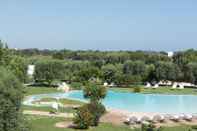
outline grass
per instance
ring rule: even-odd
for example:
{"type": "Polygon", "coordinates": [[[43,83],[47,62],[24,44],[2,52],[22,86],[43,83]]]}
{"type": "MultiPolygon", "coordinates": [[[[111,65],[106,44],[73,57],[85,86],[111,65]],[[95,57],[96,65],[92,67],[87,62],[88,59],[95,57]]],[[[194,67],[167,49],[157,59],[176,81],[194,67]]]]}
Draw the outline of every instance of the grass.
{"type": "MultiPolygon", "coordinates": [[[[81,105],[85,103],[79,101],[66,99],[61,99],[59,100],[62,104],[66,105],[70,105],[68,104],[73,105],[81,105]]],[[[56,101],[56,99],[54,98],[43,98],[39,101],[42,102],[47,102],[56,101]]]]}
{"type": "MultiPolygon", "coordinates": [[[[142,85],[141,87],[141,92],[139,93],[148,94],[169,94],[173,95],[171,94],[178,95],[197,95],[197,89],[189,88],[181,89],[183,90],[177,89],[171,89],[171,87],[162,87],[155,89],[145,89],[142,85]]],[[[127,88],[113,87],[115,88],[110,88],[110,90],[124,92],[133,92],[133,88],[127,88]]]]}
{"type": "MultiPolygon", "coordinates": [[[[34,116],[28,115],[27,117],[29,124],[30,122],[30,126],[32,129],[32,131],[77,131],[73,129],[63,128],[57,128],[55,127],[55,123],[66,121],[68,121],[63,118],[47,117],[38,116],[34,116]]],[[[97,127],[90,128],[90,129],[84,131],[131,131],[129,127],[125,126],[114,126],[110,124],[105,123],[107,124],[101,123],[103,124],[101,124],[97,127]]]]}
{"type": "Polygon", "coordinates": [[[56,93],[61,92],[56,89],[58,88],[46,87],[26,87],[25,90],[25,96],[33,95],[40,94],[41,94],[56,93]]]}
{"type": "MultiPolygon", "coordinates": [[[[59,122],[70,121],[72,120],[70,118],[70,120],[68,119],[52,117],[38,116],[26,115],[26,116],[31,128],[32,128],[32,131],[46,131],[44,130],[51,131],[76,131],[78,130],[67,128],[59,128],[55,127],[55,124],[59,122]]],[[[117,126],[107,123],[102,123],[97,127],[93,127],[87,130],[83,130],[86,131],[140,131],[140,129],[133,130],[131,129],[127,126],[117,126]]],[[[189,130],[192,128],[189,126],[181,125],[183,126],[169,127],[164,127],[162,131],[195,131],[197,130],[193,130],[195,129],[189,130]]],[[[78,131],[80,131],[79,129],[78,131]]]]}
{"type": "MultiPolygon", "coordinates": [[[[51,107],[42,107],[28,106],[24,106],[23,104],[22,109],[23,110],[30,110],[43,111],[48,112],[53,111],[55,110],[51,107]]],[[[66,107],[62,108],[58,108],[60,109],[58,111],[62,113],[73,113],[76,111],[71,107],[66,107]]]]}

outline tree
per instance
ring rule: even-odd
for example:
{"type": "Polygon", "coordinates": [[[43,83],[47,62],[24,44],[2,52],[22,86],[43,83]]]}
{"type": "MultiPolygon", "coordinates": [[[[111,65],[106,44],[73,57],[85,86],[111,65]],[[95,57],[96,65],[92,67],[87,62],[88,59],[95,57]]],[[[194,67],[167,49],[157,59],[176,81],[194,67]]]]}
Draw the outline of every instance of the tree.
{"type": "Polygon", "coordinates": [[[104,81],[106,81],[108,83],[114,82],[115,78],[116,68],[114,65],[110,64],[103,66],[101,70],[102,70],[102,74],[104,81]]]}
{"type": "Polygon", "coordinates": [[[158,81],[161,80],[168,80],[175,81],[180,79],[182,75],[181,71],[177,65],[171,62],[163,62],[159,61],[161,62],[157,62],[155,66],[155,74],[158,81]]]}
{"type": "Polygon", "coordinates": [[[85,85],[84,91],[83,89],[84,96],[85,98],[90,99],[91,102],[95,102],[96,101],[101,102],[101,100],[105,98],[107,92],[105,87],[103,86],[97,85],[93,83],[89,82],[85,85]]]}
{"type": "Polygon", "coordinates": [[[0,68],[0,92],[1,90],[0,97],[0,119],[0,130],[3,131],[27,131],[28,129],[24,125],[23,126],[24,122],[22,115],[20,111],[21,107],[21,102],[23,98],[23,89],[24,89],[21,83],[16,78],[12,73],[1,67],[0,68]]]}
{"type": "Polygon", "coordinates": [[[90,100],[90,103],[84,105],[78,109],[76,114],[74,118],[74,122],[77,126],[79,128],[86,129],[90,126],[97,126],[99,123],[100,118],[105,112],[106,111],[104,106],[102,105],[101,100],[105,98],[107,92],[105,87],[93,84],[94,83],[87,83],[83,91],[84,95],[84,97],[90,100]]]}
{"type": "Polygon", "coordinates": [[[25,82],[27,79],[27,64],[24,58],[17,56],[13,56],[8,66],[7,66],[9,70],[11,70],[16,77],[22,82],[25,82]]]}
{"type": "Polygon", "coordinates": [[[140,82],[144,80],[142,79],[145,79],[147,71],[147,67],[143,61],[126,61],[123,66],[123,72],[127,77],[131,79],[130,81],[133,82],[140,82]]]}
{"type": "Polygon", "coordinates": [[[78,75],[78,79],[82,82],[85,82],[90,80],[92,78],[98,78],[100,76],[99,71],[99,69],[95,67],[91,66],[86,68],[85,68],[79,71],[77,77],[78,75]]]}
{"type": "Polygon", "coordinates": [[[35,65],[35,70],[34,79],[37,81],[46,81],[50,86],[54,80],[59,80],[64,79],[65,72],[64,67],[64,63],[62,61],[56,60],[44,60],[42,61],[38,61],[35,65]]]}
{"type": "Polygon", "coordinates": [[[5,45],[7,44],[3,43],[0,39],[0,64],[1,66],[5,66],[9,65],[9,63],[11,59],[12,55],[10,50],[8,48],[7,49],[5,45]]]}
{"type": "Polygon", "coordinates": [[[193,63],[188,63],[186,66],[185,72],[184,73],[185,75],[184,76],[186,80],[186,81],[190,82],[194,84],[197,84],[197,63],[191,62],[193,63]]]}
{"type": "Polygon", "coordinates": [[[54,53],[52,57],[55,59],[63,60],[64,58],[64,54],[61,52],[58,52],[54,53]]]}

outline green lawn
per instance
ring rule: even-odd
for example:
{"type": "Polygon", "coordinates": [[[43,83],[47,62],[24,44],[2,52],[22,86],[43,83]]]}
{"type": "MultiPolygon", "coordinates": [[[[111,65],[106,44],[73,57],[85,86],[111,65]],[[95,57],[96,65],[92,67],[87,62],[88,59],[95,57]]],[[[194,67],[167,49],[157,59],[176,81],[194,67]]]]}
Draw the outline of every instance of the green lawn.
{"type": "MultiPolygon", "coordinates": [[[[173,89],[172,91],[171,87],[162,87],[155,89],[145,89],[142,85],[141,87],[141,93],[148,94],[169,94],[184,95],[189,95],[187,94],[197,95],[197,89],[189,88],[181,89],[183,90],[177,89],[173,89]]],[[[133,92],[133,88],[125,88],[113,87],[115,88],[111,88],[109,89],[115,91],[128,92],[133,92]]]]}
{"type": "Polygon", "coordinates": [[[61,92],[56,89],[58,88],[46,87],[26,87],[25,90],[25,96],[33,95],[40,94],[45,94],[52,93],[61,92]]]}
{"type": "MultiPolygon", "coordinates": [[[[55,110],[51,107],[42,107],[28,106],[23,105],[22,108],[22,110],[31,110],[42,111],[51,112],[49,111],[53,111],[55,110]]],[[[66,107],[62,108],[58,108],[60,109],[58,111],[62,113],[73,113],[76,111],[71,107],[66,107]]]]}
{"type": "MultiPolygon", "coordinates": [[[[191,94],[193,95],[197,95],[197,89],[189,88],[181,89],[183,90],[177,89],[173,89],[172,91],[171,87],[162,87],[155,89],[144,89],[144,86],[141,86],[141,93],[148,94],[171,94],[186,95],[191,94]]],[[[42,87],[26,87],[26,91],[25,95],[28,96],[28,95],[41,94],[53,93],[60,92],[59,90],[58,92],[56,88],[42,87]]],[[[115,91],[128,92],[133,92],[133,88],[124,88],[118,87],[114,87],[109,89],[115,91]]]]}
{"type": "MultiPolygon", "coordinates": [[[[54,125],[56,124],[54,123],[66,121],[64,118],[46,117],[36,116],[32,116],[28,115],[27,118],[30,124],[30,126],[32,129],[32,131],[75,131],[74,129],[70,129],[64,128],[66,129],[56,128],[54,125]]],[[[91,128],[88,130],[84,130],[87,131],[132,131],[128,128],[130,127],[122,126],[114,126],[110,124],[101,124],[101,125],[95,128],[91,128]]]]}
{"type": "MultiPolygon", "coordinates": [[[[29,115],[25,116],[27,117],[29,123],[31,128],[32,128],[32,131],[77,131],[73,129],[63,128],[65,129],[60,128],[56,128],[55,125],[56,123],[66,121],[72,121],[70,120],[66,120],[63,118],[50,117],[36,116],[29,115]]],[[[131,129],[127,126],[115,126],[111,124],[107,123],[101,123],[98,127],[94,127],[84,131],[140,131],[140,129],[133,130],[131,129]]],[[[197,130],[188,130],[192,128],[188,126],[180,126],[176,127],[166,127],[161,131],[197,131],[197,130]]]]}
{"type": "MultiPolygon", "coordinates": [[[[59,101],[63,104],[67,104],[70,105],[68,104],[77,105],[81,105],[85,103],[79,101],[66,99],[60,99],[59,101]]],[[[52,101],[56,101],[56,99],[54,98],[44,98],[39,101],[41,102],[46,102],[44,101],[48,102],[52,101]]]]}

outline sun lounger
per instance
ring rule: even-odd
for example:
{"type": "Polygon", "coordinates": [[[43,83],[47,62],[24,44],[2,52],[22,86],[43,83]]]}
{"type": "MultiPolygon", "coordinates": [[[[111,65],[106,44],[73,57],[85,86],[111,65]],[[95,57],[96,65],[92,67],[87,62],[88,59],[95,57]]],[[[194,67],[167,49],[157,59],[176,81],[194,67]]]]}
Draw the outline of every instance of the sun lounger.
{"type": "Polygon", "coordinates": [[[160,87],[158,86],[160,85],[156,84],[152,87],[152,89],[156,89],[160,87]]]}
{"type": "Polygon", "coordinates": [[[179,122],[181,119],[182,118],[178,115],[171,115],[170,120],[177,122],[179,122]]]}
{"type": "Polygon", "coordinates": [[[195,119],[197,119],[197,114],[192,114],[192,118],[195,119]]]}
{"type": "Polygon", "coordinates": [[[150,122],[154,119],[152,118],[147,116],[143,116],[141,119],[142,123],[144,121],[150,122]]]}
{"type": "Polygon", "coordinates": [[[126,118],[125,123],[129,125],[134,124],[136,124],[138,122],[138,118],[134,116],[128,116],[130,117],[126,118]]]}
{"type": "Polygon", "coordinates": [[[165,118],[163,115],[156,115],[153,117],[153,121],[156,122],[164,122],[165,118]]]}
{"type": "Polygon", "coordinates": [[[192,121],[193,117],[192,115],[187,114],[185,115],[184,115],[183,119],[187,121],[192,121]]]}

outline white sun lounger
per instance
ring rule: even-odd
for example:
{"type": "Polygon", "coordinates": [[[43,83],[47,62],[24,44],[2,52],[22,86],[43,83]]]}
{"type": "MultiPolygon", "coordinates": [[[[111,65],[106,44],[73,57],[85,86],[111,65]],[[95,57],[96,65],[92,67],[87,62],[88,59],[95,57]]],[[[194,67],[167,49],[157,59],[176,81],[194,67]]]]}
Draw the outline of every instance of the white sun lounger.
{"type": "Polygon", "coordinates": [[[192,121],[193,117],[192,115],[187,114],[185,115],[184,115],[183,119],[188,121],[192,121]]]}
{"type": "Polygon", "coordinates": [[[163,122],[165,119],[166,118],[162,115],[156,115],[153,117],[153,121],[156,122],[163,122]]]}
{"type": "Polygon", "coordinates": [[[141,118],[142,123],[144,121],[150,122],[154,120],[153,119],[152,117],[144,116],[141,118]]]}
{"type": "Polygon", "coordinates": [[[126,118],[125,123],[130,125],[131,124],[136,124],[138,122],[138,118],[134,116],[128,116],[130,117],[126,118]]]}
{"type": "Polygon", "coordinates": [[[171,115],[170,120],[177,122],[181,120],[181,117],[178,115],[171,115]]]}

